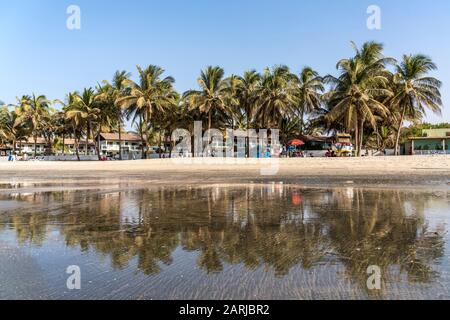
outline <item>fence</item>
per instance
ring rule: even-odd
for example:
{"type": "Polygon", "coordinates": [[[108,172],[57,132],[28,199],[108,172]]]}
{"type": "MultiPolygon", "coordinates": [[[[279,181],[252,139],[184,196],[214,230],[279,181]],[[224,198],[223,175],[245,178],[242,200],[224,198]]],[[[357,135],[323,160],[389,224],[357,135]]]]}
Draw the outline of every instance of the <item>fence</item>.
{"type": "Polygon", "coordinates": [[[414,155],[450,155],[450,150],[414,150],[414,155]]]}

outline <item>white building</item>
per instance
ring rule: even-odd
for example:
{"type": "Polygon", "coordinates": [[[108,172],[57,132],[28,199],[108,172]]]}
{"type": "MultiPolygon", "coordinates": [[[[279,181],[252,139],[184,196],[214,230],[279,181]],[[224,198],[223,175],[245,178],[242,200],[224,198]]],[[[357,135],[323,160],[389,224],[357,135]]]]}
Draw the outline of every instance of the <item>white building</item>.
{"type": "MultiPolygon", "coordinates": [[[[75,141],[75,139],[65,139],[64,141],[66,153],[71,154],[71,155],[76,154],[75,141]]],[[[97,152],[95,142],[89,139],[88,142],[88,155],[96,155],[97,152]]],[[[84,155],[86,154],[85,149],[86,151],[86,143],[85,139],[83,139],[79,141],[78,149],[80,155],[84,155]]]]}
{"type": "Polygon", "coordinates": [[[100,133],[100,151],[102,155],[114,158],[118,158],[120,150],[120,141],[122,146],[122,159],[127,160],[136,159],[140,159],[142,156],[142,140],[138,134],[132,133],[123,133],[119,141],[119,133],[100,133]]]}
{"type": "Polygon", "coordinates": [[[35,143],[36,145],[36,154],[37,156],[41,156],[45,154],[45,151],[48,146],[46,141],[44,138],[38,137],[35,142],[33,137],[31,137],[26,140],[18,141],[16,144],[16,152],[20,153],[21,154],[26,154],[30,156],[34,156],[35,150],[35,143]]]}
{"type": "MultiPolygon", "coordinates": [[[[35,148],[35,143],[34,138],[31,137],[26,140],[16,142],[16,152],[20,154],[26,154],[29,156],[34,156],[35,148]]],[[[42,137],[38,137],[36,141],[36,156],[44,156],[49,146],[46,140],[42,137]]],[[[76,154],[75,145],[75,139],[65,139],[65,154],[76,154]]],[[[90,140],[88,142],[88,149],[89,155],[96,155],[96,147],[94,141],[90,140]]],[[[84,156],[86,147],[84,139],[80,140],[78,149],[80,154],[84,156]]],[[[58,153],[62,154],[62,150],[58,153]]],[[[55,153],[54,149],[52,153],[55,153]]]]}

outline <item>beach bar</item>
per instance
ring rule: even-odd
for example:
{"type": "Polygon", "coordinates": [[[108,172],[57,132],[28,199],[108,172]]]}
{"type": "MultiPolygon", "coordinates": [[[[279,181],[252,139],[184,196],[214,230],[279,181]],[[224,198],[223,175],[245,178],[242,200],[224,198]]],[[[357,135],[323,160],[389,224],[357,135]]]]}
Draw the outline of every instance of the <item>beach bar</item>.
{"type": "Polygon", "coordinates": [[[442,129],[424,129],[422,132],[422,136],[418,137],[410,137],[405,145],[403,152],[404,155],[420,155],[443,154],[450,154],[450,128],[444,128],[442,129]]]}

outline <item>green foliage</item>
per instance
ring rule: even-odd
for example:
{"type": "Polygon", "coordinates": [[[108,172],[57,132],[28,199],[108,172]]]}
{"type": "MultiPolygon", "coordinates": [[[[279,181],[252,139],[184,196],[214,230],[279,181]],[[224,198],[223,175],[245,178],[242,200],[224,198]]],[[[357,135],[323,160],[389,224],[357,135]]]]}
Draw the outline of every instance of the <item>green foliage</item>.
{"type": "Polygon", "coordinates": [[[442,83],[430,75],[437,67],[431,59],[423,55],[404,55],[399,62],[384,55],[382,43],[366,42],[359,47],[353,43],[354,55],[337,62],[338,76],[328,75],[323,77],[309,67],[304,67],[298,75],[283,65],[264,69],[261,73],[254,70],[245,71],[242,76],[234,75],[226,76],[225,70],[218,66],[210,66],[201,72],[198,81],[198,88],[181,94],[174,89],[174,77],[166,76],[163,68],[153,65],[143,68],[137,66],[137,82],[131,80],[131,74],[125,71],[116,71],[111,82],[101,81],[95,89],[89,88],[68,94],[65,101],[50,102],[45,96],[22,96],[12,111],[2,107],[0,114],[0,139],[7,142],[30,137],[43,137],[50,143],[64,136],[75,139],[77,146],[83,138],[86,144],[101,132],[115,132],[122,133],[125,119],[132,122],[144,142],[142,152],[144,158],[146,145],[160,143],[176,128],[186,128],[192,131],[193,121],[203,121],[208,127],[221,129],[232,128],[244,129],[277,128],[281,130],[283,142],[296,135],[345,132],[352,135],[359,155],[364,146],[382,150],[395,147],[412,135],[420,135],[422,129],[448,127],[449,124],[419,124],[428,110],[440,114],[442,106],[440,90],[442,83]],[[59,113],[51,108],[55,102],[64,106],[59,113]],[[404,129],[404,122],[413,123],[410,127],[404,129]]]}

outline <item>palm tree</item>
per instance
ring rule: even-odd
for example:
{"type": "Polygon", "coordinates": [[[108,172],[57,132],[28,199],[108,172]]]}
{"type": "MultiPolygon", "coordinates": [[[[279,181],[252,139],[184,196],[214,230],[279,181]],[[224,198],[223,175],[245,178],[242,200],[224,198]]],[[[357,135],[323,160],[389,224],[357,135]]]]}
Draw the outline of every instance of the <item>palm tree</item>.
{"type": "Polygon", "coordinates": [[[63,155],[64,155],[66,150],[65,148],[66,144],[65,143],[66,137],[70,136],[72,132],[72,128],[69,121],[68,121],[66,117],[66,113],[63,111],[61,111],[56,113],[54,117],[55,131],[55,135],[60,138],[61,138],[60,143],[61,141],[61,150],[63,155]]]}
{"type": "Polygon", "coordinates": [[[377,133],[375,134],[377,135],[378,147],[379,150],[384,152],[389,146],[392,147],[394,140],[395,135],[392,129],[392,127],[388,126],[383,126],[379,128],[377,133]]]}
{"type": "MultiPolygon", "coordinates": [[[[99,116],[96,122],[97,132],[96,137],[97,135],[96,147],[97,151],[98,159],[101,160],[101,154],[100,145],[101,135],[102,131],[111,132],[112,127],[117,123],[121,121],[117,117],[117,110],[115,105],[114,94],[114,90],[112,86],[108,81],[104,80],[102,83],[97,85],[95,93],[95,99],[97,103],[96,105],[99,110],[99,116]]],[[[119,145],[119,152],[120,160],[122,160],[121,157],[121,142],[119,145]]]]}
{"type": "Polygon", "coordinates": [[[79,110],[78,102],[79,100],[79,96],[78,92],[68,93],[67,99],[67,103],[63,105],[63,111],[65,114],[66,124],[71,128],[75,143],[75,151],[78,161],[80,161],[79,146],[82,134],[85,127],[86,121],[86,117],[85,113],[79,110]]]}
{"type": "Polygon", "coordinates": [[[49,110],[49,114],[44,127],[42,128],[41,135],[45,140],[46,144],[45,153],[45,155],[52,155],[53,153],[53,142],[55,138],[55,134],[57,126],[57,112],[55,109],[51,108],[49,110]]]}
{"type": "Polygon", "coordinates": [[[395,94],[390,103],[399,113],[396,131],[397,129],[395,144],[395,154],[399,155],[399,145],[402,127],[405,119],[417,119],[417,117],[424,114],[426,109],[428,109],[435,113],[440,114],[442,103],[440,90],[441,82],[435,78],[428,76],[429,72],[437,69],[436,65],[430,58],[423,55],[404,55],[401,63],[396,66],[396,73],[393,79],[395,94]]]}
{"type": "Polygon", "coordinates": [[[200,89],[199,91],[193,90],[187,91],[183,96],[184,99],[188,100],[191,109],[196,109],[203,115],[207,115],[208,121],[208,129],[212,129],[212,120],[214,115],[218,112],[226,112],[227,108],[225,100],[227,87],[226,83],[224,80],[224,70],[217,66],[213,67],[209,65],[206,70],[202,71],[198,82],[200,89]]]}
{"type": "Polygon", "coordinates": [[[49,121],[50,115],[50,101],[43,95],[37,96],[34,94],[31,96],[24,96],[19,100],[19,104],[15,107],[15,111],[17,115],[15,125],[26,125],[28,129],[34,140],[34,157],[38,156],[37,155],[37,138],[42,134],[43,130],[47,125],[49,121]]]}
{"type": "MultiPolygon", "coordinates": [[[[244,124],[243,119],[245,122],[245,129],[250,131],[254,118],[254,114],[256,110],[257,102],[258,98],[257,93],[260,89],[261,83],[261,76],[256,70],[245,71],[243,76],[240,78],[239,87],[237,93],[237,97],[241,111],[238,114],[238,120],[242,126],[244,124]]],[[[247,136],[246,143],[246,156],[249,157],[250,151],[249,139],[247,136]]]]}
{"type": "Polygon", "coordinates": [[[99,118],[101,113],[101,111],[98,107],[94,90],[91,88],[85,88],[81,95],[76,92],[70,95],[71,102],[66,109],[66,114],[68,119],[75,119],[76,124],[79,125],[84,124],[86,129],[85,132],[85,154],[88,155],[89,153],[89,139],[91,136],[94,125],[99,118]]]}
{"type": "Polygon", "coordinates": [[[273,127],[279,127],[284,115],[288,113],[297,102],[295,95],[293,82],[294,80],[294,75],[290,73],[289,68],[285,66],[276,66],[272,70],[266,69],[261,79],[261,85],[256,94],[258,98],[256,102],[257,108],[257,114],[256,119],[259,125],[260,126],[268,128],[273,127]]]}
{"type": "Polygon", "coordinates": [[[261,83],[261,76],[256,70],[245,71],[240,80],[240,85],[238,89],[237,96],[239,100],[239,104],[245,113],[247,122],[246,129],[250,129],[252,121],[254,117],[254,112],[256,111],[257,93],[259,91],[261,83]]]}
{"type": "Polygon", "coordinates": [[[102,103],[108,105],[111,111],[113,111],[114,121],[117,125],[119,140],[119,159],[122,160],[122,141],[123,119],[123,110],[118,102],[120,98],[126,96],[130,93],[128,89],[125,85],[125,80],[129,80],[131,74],[126,71],[117,71],[114,75],[111,83],[105,80],[99,90],[97,94],[97,99],[102,103]]]}
{"type": "MultiPolygon", "coordinates": [[[[149,130],[152,122],[160,112],[163,114],[170,106],[176,104],[177,94],[173,87],[174,79],[170,77],[161,78],[165,70],[157,66],[151,65],[147,68],[143,69],[137,65],[140,79],[139,84],[127,79],[122,82],[125,87],[129,89],[129,93],[117,101],[118,105],[125,110],[125,114],[128,119],[132,118],[133,123],[139,122],[138,125],[140,135],[143,142],[147,140],[145,137],[149,130]]],[[[142,158],[146,159],[145,143],[142,144],[142,158]]]]}
{"type": "Polygon", "coordinates": [[[17,142],[19,142],[26,139],[27,132],[24,123],[20,123],[16,121],[17,117],[17,113],[13,110],[9,111],[7,107],[2,107],[0,110],[0,138],[3,143],[10,142],[13,148],[13,152],[16,153],[17,142]]]}
{"type": "Polygon", "coordinates": [[[219,119],[221,123],[225,125],[234,129],[236,124],[236,116],[239,115],[241,110],[240,101],[238,97],[238,93],[241,85],[241,77],[236,75],[232,75],[224,80],[225,84],[223,99],[226,107],[218,112],[220,117],[219,119]]]}
{"type": "Polygon", "coordinates": [[[333,89],[325,96],[328,100],[330,112],[326,115],[329,122],[342,121],[346,130],[353,128],[355,135],[357,156],[361,156],[364,128],[366,121],[370,124],[372,128],[376,129],[377,125],[376,114],[386,117],[389,112],[388,108],[381,102],[387,97],[393,96],[389,88],[389,81],[391,74],[386,70],[385,66],[389,63],[393,62],[393,59],[383,57],[382,53],[383,49],[383,45],[373,42],[369,42],[364,44],[360,51],[353,43],[356,53],[355,57],[348,59],[344,59],[338,62],[337,67],[341,73],[338,78],[329,75],[324,78],[324,82],[333,85],[333,89]]]}
{"type": "Polygon", "coordinates": [[[282,145],[286,145],[288,144],[290,139],[298,135],[299,133],[299,125],[300,119],[292,119],[288,116],[287,116],[282,119],[279,129],[280,127],[280,141],[282,145]]]}
{"type": "Polygon", "coordinates": [[[309,67],[304,67],[299,76],[296,80],[296,92],[297,98],[299,102],[296,110],[299,114],[300,122],[300,135],[304,134],[305,127],[305,123],[304,116],[311,113],[315,110],[319,109],[321,105],[321,95],[325,89],[322,82],[323,80],[316,71],[309,67]]]}

